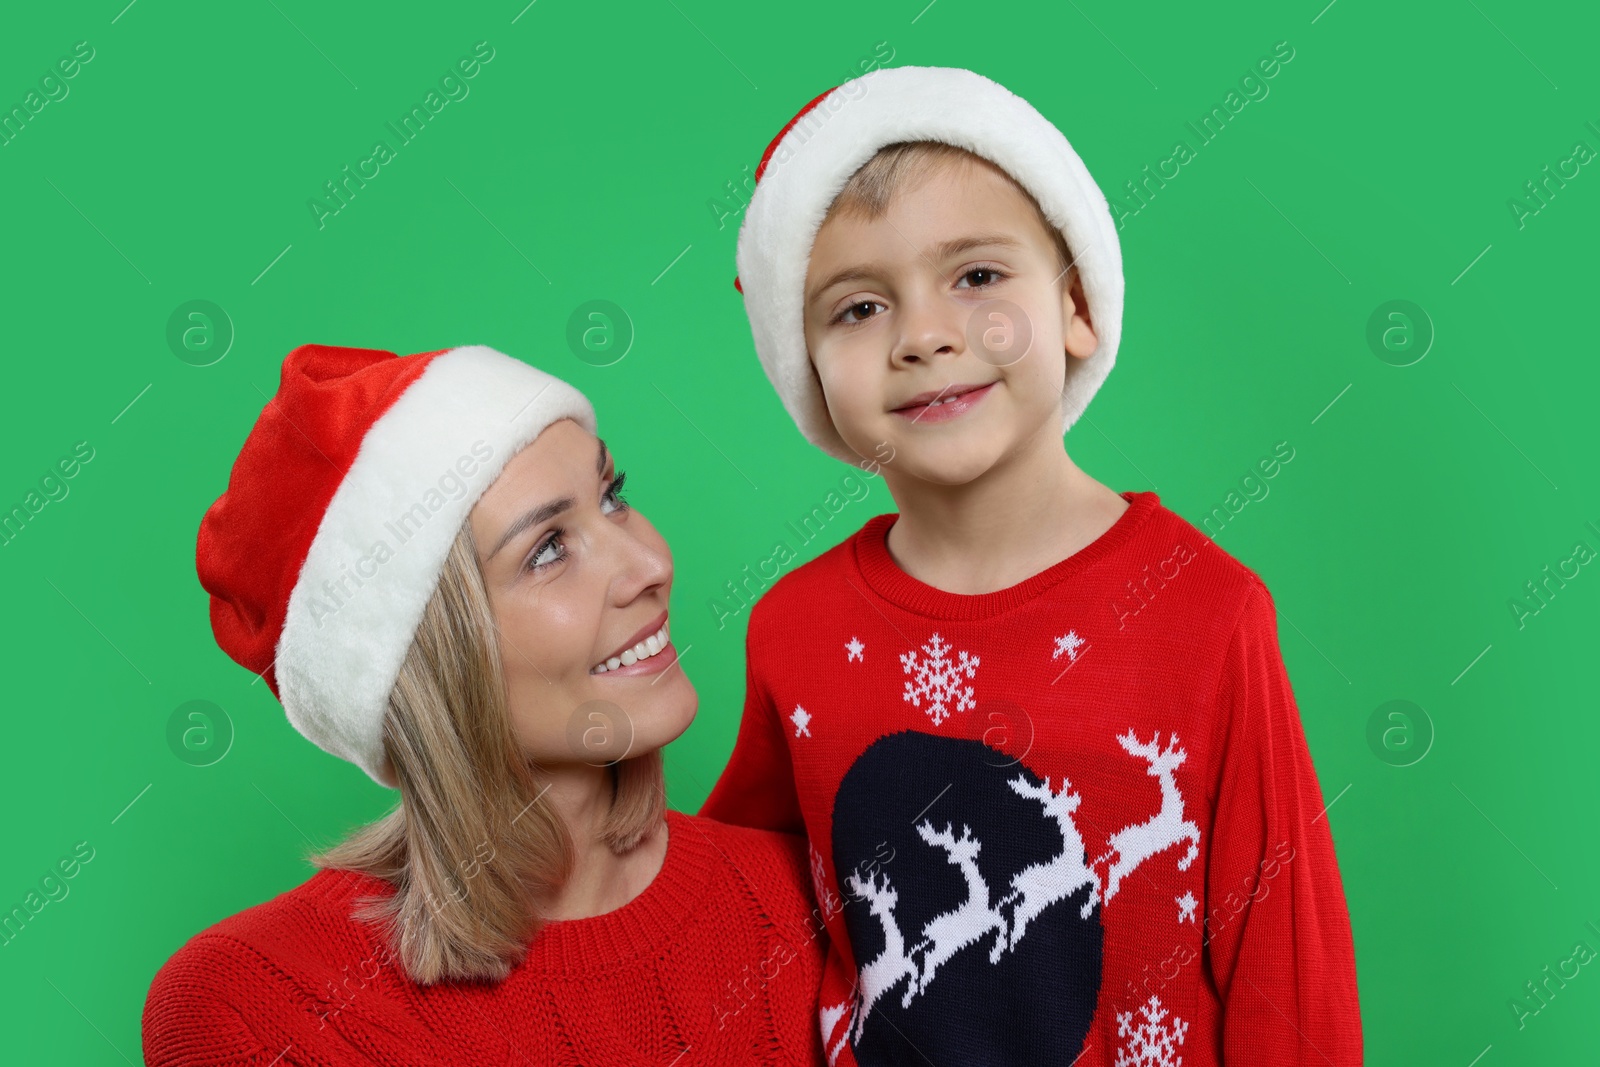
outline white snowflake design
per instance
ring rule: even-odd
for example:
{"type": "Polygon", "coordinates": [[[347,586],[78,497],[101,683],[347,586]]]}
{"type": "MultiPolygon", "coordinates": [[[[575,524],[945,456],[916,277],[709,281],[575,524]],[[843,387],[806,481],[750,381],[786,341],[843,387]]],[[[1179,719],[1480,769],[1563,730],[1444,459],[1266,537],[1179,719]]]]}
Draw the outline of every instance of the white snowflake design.
{"type": "Polygon", "coordinates": [[[811,716],[802,706],[796,705],[794,712],[788,717],[795,726],[795,734],[797,738],[803,736],[812,736],[808,728],[811,716]]]}
{"type": "MultiPolygon", "coordinates": [[[[810,863],[815,897],[819,904],[824,920],[829,918],[842,907],[842,902],[827,883],[822,857],[815,847],[807,842],[810,853],[810,863]]],[[[829,1028],[824,1026],[824,1037],[829,1028]]]]}
{"type": "Polygon", "coordinates": [[[847,662],[864,662],[864,645],[857,636],[852,636],[851,640],[844,646],[847,652],[847,662]]]}
{"type": "Polygon", "coordinates": [[[1078,657],[1078,651],[1087,643],[1075,631],[1069,630],[1067,634],[1054,638],[1055,648],[1051,659],[1057,659],[1064,653],[1069,656],[1069,663],[1075,662],[1078,657]]]}
{"type": "Polygon", "coordinates": [[[1179,922],[1189,921],[1193,923],[1196,913],[1197,901],[1191,892],[1187,891],[1180,897],[1175,897],[1175,902],[1179,908],[1179,922]]]}
{"type": "Polygon", "coordinates": [[[1127,1039],[1116,1055],[1115,1067],[1181,1067],[1182,1056],[1179,1050],[1190,1024],[1173,1015],[1169,1026],[1162,1023],[1169,1013],[1161,1004],[1158,996],[1152,995],[1146,1003],[1138,1008],[1139,1019],[1136,1024],[1134,1012],[1117,1012],[1118,1036],[1127,1039]]]}
{"type": "Polygon", "coordinates": [[[928,642],[921,646],[922,657],[916,649],[901,654],[903,673],[914,676],[905,682],[904,700],[919,708],[927,701],[926,711],[935,726],[940,725],[952,711],[965,711],[975,706],[973,687],[961,685],[962,678],[972,680],[980,663],[980,657],[960,650],[954,663],[948,658],[952,648],[936,631],[928,642]]]}

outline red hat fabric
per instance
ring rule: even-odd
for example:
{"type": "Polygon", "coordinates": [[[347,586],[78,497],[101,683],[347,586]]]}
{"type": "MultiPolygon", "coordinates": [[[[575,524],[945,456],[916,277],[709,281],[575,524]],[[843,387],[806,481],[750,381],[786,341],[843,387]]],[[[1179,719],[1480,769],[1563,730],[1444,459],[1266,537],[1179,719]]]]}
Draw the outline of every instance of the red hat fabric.
{"type": "Polygon", "coordinates": [[[263,678],[282,702],[291,725],[327,752],[355,763],[383,786],[398,786],[382,749],[382,724],[391,690],[451,543],[476,502],[514,454],[562,417],[595,431],[594,410],[581,392],[551,375],[482,345],[403,356],[372,349],[303,344],[284,358],[279,386],[244,442],[225,491],[205,512],[198,531],[196,559],[200,583],[210,595],[210,616],[217,643],[231,658],[263,678]]]}
{"type": "Polygon", "coordinates": [[[812,247],[829,207],[852,175],[886,145],[904,141],[933,140],[961,147],[995,164],[1031,194],[1071,248],[1099,342],[1090,358],[1071,361],[1062,399],[1062,433],[1071,428],[1113,366],[1121,334],[1124,282],[1120,244],[1106,198],[1062,132],[1025,100],[991,80],[967,69],[911,66],[876,69],[811,99],[784,127],[764,152],[737,240],[735,287],[742,293],[758,357],[787,410],[808,441],[848,464],[859,460],[834,428],[804,343],[803,288],[812,247]]]}

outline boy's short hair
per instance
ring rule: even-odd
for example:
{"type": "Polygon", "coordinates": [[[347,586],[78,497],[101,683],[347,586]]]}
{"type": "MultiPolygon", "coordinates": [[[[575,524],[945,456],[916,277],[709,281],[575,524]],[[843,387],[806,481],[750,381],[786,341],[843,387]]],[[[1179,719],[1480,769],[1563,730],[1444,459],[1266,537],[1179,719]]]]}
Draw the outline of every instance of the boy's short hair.
{"type": "Polygon", "coordinates": [[[989,167],[1003,176],[1028,202],[1040,227],[1052,238],[1063,283],[1071,281],[1067,274],[1075,261],[1063,233],[1048,218],[1033,195],[1000,167],[970,150],[941,141],[918,140],[892,143],[883,147],[851,176],[829,207],[823,223],[837,215],[853,215],[870,221],[885,214],[896,192],[925,180],[941,167],[965,163],[973,163],[989,167]]]}

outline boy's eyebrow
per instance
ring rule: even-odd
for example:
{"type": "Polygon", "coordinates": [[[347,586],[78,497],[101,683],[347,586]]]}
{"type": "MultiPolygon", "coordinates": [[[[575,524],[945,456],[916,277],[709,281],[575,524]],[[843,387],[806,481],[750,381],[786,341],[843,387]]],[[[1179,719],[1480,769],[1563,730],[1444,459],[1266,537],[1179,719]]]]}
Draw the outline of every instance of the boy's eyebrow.
{"type": "MultiPolygon", "coordinates": [[[[932,248],[930,261],[947,259],[979,247],[998,246],[1014,249],[1021,247],[1021,242],[1007,235],[995,233],[971,235],[947,240],[939,243],[932,248]]],[[[879,264],[857,264],[840,270],[813,288],[806,298],[807,303],[816,299],[819,294],[843,282],[860,280],[880,276],[885,272],[879,264]]]]}
{"type": "Polygon", "coordinates": [[[934,251],[934,259],[947,259],[978,247],[989,246],[1001,246],[1011,248],[1021,248],[1021,242],[1014,238],[1005,234],[982,234],[948,240],[935,246],[934,251]]]}

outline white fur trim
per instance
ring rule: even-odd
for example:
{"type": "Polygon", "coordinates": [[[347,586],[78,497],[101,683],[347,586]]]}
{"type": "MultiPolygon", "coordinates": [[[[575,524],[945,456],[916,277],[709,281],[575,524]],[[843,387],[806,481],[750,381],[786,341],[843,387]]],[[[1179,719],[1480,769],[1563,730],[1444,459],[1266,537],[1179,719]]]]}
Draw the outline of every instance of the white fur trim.
{"type": "Polygon", "coordinates": [[[381,727],[392,687],[453,540],[472,508],[512,456],[557,419],[572,418],[593,433],[596,421],[589,401],[572,385],[485,346],[467,346],[439,354],[366,433],[356,457],[328,505],[289,601],[275,666],[281,700],[293,726],[325,751],[357,764],[381,785],[398,786],[387,773],[381,727]]]}
{"type": "Polygon", "coordinates": [[[804,345],[803,288],[811,249],[827,209],[852,174],[886,144],[909,140],[936,140],[965,148],[997,164],[1036,198],[1047,217],[1061,229],[1075,257],[1099,343],[1090,358],[1070,361],[1063,396],[1063,434],[1076,421],[1113,366],[1120,336],[1124,289],[1120,246],[1105,196],[1063,134],[1027,102],[984,76],[960,68],[900,67],[878,69],[837,87],[784,135],[756,186],[737,240],[737,269],[758,357],[789,412],[808,441],[848,463],[859,459],[834,429],[804,345]]]}

